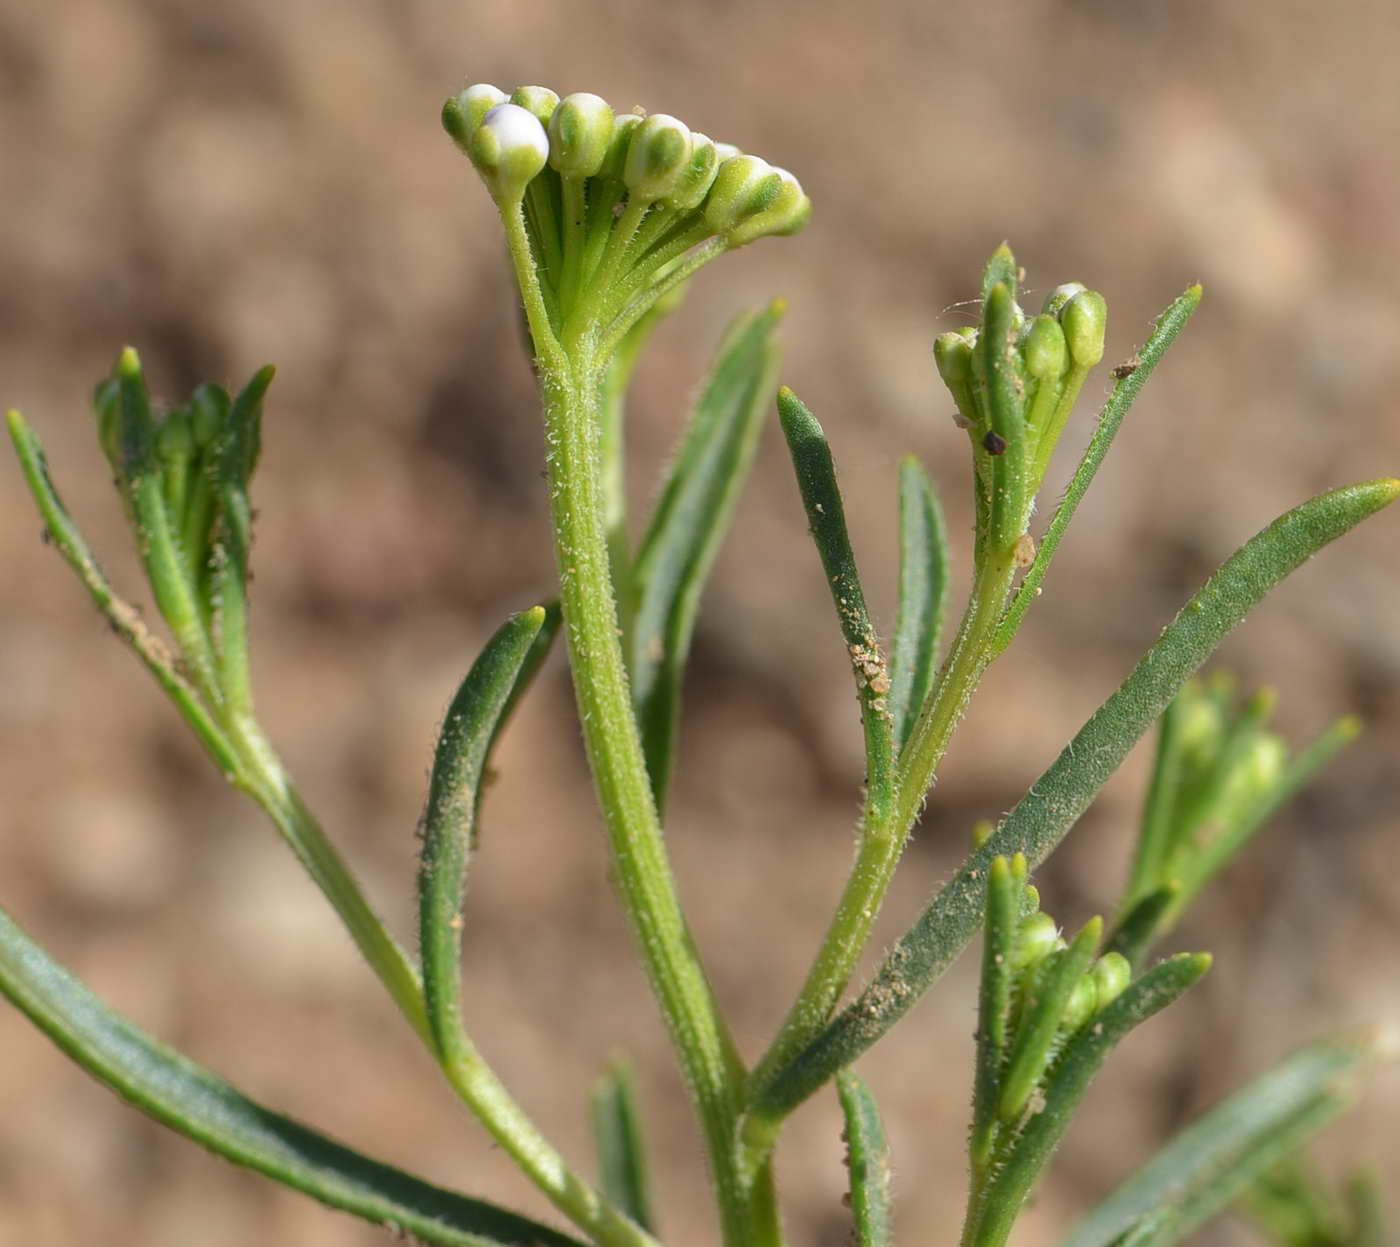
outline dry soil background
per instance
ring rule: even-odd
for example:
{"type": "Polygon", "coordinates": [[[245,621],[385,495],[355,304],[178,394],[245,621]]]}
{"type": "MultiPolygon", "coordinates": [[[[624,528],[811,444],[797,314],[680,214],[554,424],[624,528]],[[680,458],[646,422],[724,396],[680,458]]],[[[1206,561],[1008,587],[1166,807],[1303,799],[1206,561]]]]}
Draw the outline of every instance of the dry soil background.
{"type": "MultiPolygon", "coordinates": [[[[717,335],[731,315],[779,292],[789,299],[784,377],[811,401],[832,435],[872,596],[890,618],[895,460],[917,449],[944,490],[966,572],[967,463],[928,357],[994,244],[1008,237],[1038,290],[1077,277],[1110,296],[1110,361],[1128,356],[1161,305],[1199,278],[1208,300],[1127,426],[1020,641],[985,683],[889,901],[881,938],[897,933],[959,857],[973,819],[1007,809],[1214,564],[1272,516],[1312,491],[1400,469],[1396,350],[1400,335],[1400,13],[1391,0],[1137,3],[1088,0],[831,4],[381,0],[0,0],[0,396],[39,426],[67,499],[122,586],[138,585],[86,409],[88,391],[124,341],[140,347],[160,395],[276,362],[259,493],[255,666],[262,713],[301,783],[399,932],[412,934],[413,830],[435,726],[455,680],[498,620],[550,592],[539,431],[492,210],[470,169],[437,128],[439,101],[466,80],[537,82],[671,113],[799,172],[817,207],[810,229],[713,266],[657,341],[635,392],[634,483],[645,500],[717,335]]],[[[0,464],[0,901],[112,1002],[261,1098],[432,1178],[545,1211],[438,1082],[258,813],[223,786],[47,549],[13,466],[0,464]]],[[[1178,943],[1215,949],[1219,967],[1197,994],[1128,1043],[1098,1084],[1018,1242],[1045,1244],[1187,1115],[1310,1035],[1357,1020],[1399,1020],[1395,763],[1400,730],[1399,518],[1376,519],[1283,588],[1225,650],[1245,681],[1279,685],[1282,723],[1296,738],[1355,708],[1372,731],[1202,903],[1178,943]]],[[[799,979],[847,864],[861,768],[848,676],[784,456],[770,435],[699,623],[670,842],[699,940],[746,1053],[762,1046],[799,979]]],[[[583,1087],[616,1047],[635,1056],[649,1109],[669,1242],[714,1242],[693,1128],[611,893],[563,672],[553,666],[506,740],[469,908],[465,973],[479,1042],[570,1156],[587,1163],[583,1087]]],[[[0,1244],[127,1247],[373,1244],[383,1236],[218,1162],[123,1108],[7,1008],[0,1011],[0,1244]]],[[[952,1242],[960,1209],[971,1004],[965,963],[862,1066],[888,1106],[906,1242],[952,1242]]],[[[1048,909],[1069,924],[1113,903],[1145,771],[1138,753],[1040,880],[1048,909]]],[[[793,1121],[781,1172],[794,1244],[845,1243],[837,1115],[825,1097],[793,1121]]],[[[1391,1074],[1318,1151],[1334,1172],[1368,1158],[1400,1183],[1400,1078],[1391,1074]]],[[[1251,1242],[1228,1225],[1200,1243],[1251,1242]]]]}

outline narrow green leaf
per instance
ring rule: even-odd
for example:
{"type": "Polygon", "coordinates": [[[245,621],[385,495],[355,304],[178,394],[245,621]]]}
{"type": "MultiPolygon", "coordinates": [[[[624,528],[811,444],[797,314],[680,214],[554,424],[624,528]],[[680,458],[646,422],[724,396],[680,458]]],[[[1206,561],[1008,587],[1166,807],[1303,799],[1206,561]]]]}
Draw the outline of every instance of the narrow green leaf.
{"type": "Polygon", "coordinates": [[[1008,1033],[1014,978],[1014,960],[1022,920],[1027,862],[1020,856],[1011,861],[1001,856],[992,860],[988,873],[986,918],[980,988],[972,1125],[969,1152],[973,1175],[985,1175],[996,1136],[997,1108],[1008,1049],[1008,1033]]]}
{"type": "Polygon", "coordinates": [[[1105,952],[1116,952],[1125,957],[1135,971],[1139,968],[1162,928],[1164,918],[1174,904],[1178,890],[1174,884],[1165,886],[1144,895],[1125,912],[1106,941],[1105,952]]]}
{"type": "Polygon", "coordinates": [[[1148,1240],[1156,1247],[1181,1241],[1207,1219],[1224,1209],[1252,1182],[1353,1101],[1356,1078],[1377,1056],[1377,1042],[1370,1035],[1330,1038],[1306,1046],[1191,1124],[1075,1227],[1060,1247],[1108,1247],[1129,1227],[1162,1209],[1174,1210],[1169,1233],[1148,1240]]]}
{"type": "Polygon", "coordinates": [[[1003,242],[993,253],[984,269],[980,295],[981,301],[985,302],[996,284],[1003,283],[1008,286],[1013,296],[1016,292],[1020,275],[1018,266],[1007,243],[1003,242]]]}
{"type": "Polygon", "coordinates": [[[1029,1118],[986,1191],[981,1205],[977,1233],[970,1241],[978,1247],[1002,1247],[1024,1203],[1060,1141],[1079,1102],[1109,1051],[1132,1029],[1173,1002],[1208,970],[1211,958],[1203,954],[1180,954],[1156,965],[1098,1013],[1064,1048],[1047,1076],[1044,1088],[1044,1106],[1029,1118]]]}
{"type": "Polygon", "coordinates": [[[850,1177],[850,1202],[854,1220],[853,1247],[889,1247],[893,1242],[891,1210],[889,1148],[876,1102],[867,1085],[853,1071],[842,1071],[837,1080],[837,1089],[845,1121],[846,1162],[850,1177]]]}
{"type": "Polygon", "coordinates": [[[214,707],[223,701],[212,644],[198,600],[197,587],[177,544],[176,519],[169,514],[159,464],[154,451],[156,429],[140,359],[133,348],[125,347],[115,368],[119,387],[122,472],[120,483],[128,503],[138,550],[155,602],[206,700],[214,707]]]}
{"type": "Polygon", "coordinates": [[[942,508],[927,475],[914,455],[902,459],[899,470],[899,582],[895,632],[891,643],[889,704],[896,753],[900,752],[934,686],[948,588],[949,550],[942,508]]]}
{"type": "Polygon", "coordinates": [[[1174,697],[1160,717],[1151,779],[1143,809],[1133,863],[1125,895],[1126,904],[1133,905],[1158,886],[1171,846],[1171,832],[1176,823],[1175,811],[1183,763],[1180,734],[1181,722],[1184,711],[1184,692],[1174,697]]]}
{"type": "Polygon", "coordinates": [[[1199,303],[1202,292],[1199,285],[1191,287],[1168,307],[1157,320],[1152,334],[1137,356],[1137,364],[1131,371],[1117,377],[1112,393],[1099,418],[1095,431],[1040,543],[1036,557],[1007,608],[995,638],[994,653],[1000,653],[1015,635],[1031,602],[1037,597],[1056,550],[1137,395],[1174,339],[1199,303]]]}
{"type": "Polygon", "coordinates": [[[1240,548],[1187,604],[1116,692],[1095,713],[983,845],[936,896],[887,957],[870,986],[759,1092],[754,1110],[765,1117],[786,1114],[883,1035],[943,973],[969,941],[981,922],[986,893],[981,883],[993,857],[1023,852],[1033,868],[1048,856],[1186,680],[1274,585],[1318,550],[1400,496],[1400,480],[1384,479],[1327,492],[1286,513],[1240,548]]]}
{"type": "Polygon", "coordinates": [[[650,1178],[634,1081],[630,1067],[623,1062],[613,1061],[595,1086],[590,1101],[591,1117],[599,1159],[600,1189],[603,1196],[645,1230],[655,1234],[656,1224],[653,1209],[650,1178]]]}
{"type": "Polygon", "coordinates": [[[460,982],[460,943],[466,879],[476,835],[483,780],[489,753],[507,707],[511,704],[546,620],[545,608],[536,607],[510,618],[489,640],[459,688],[451,704],[437,744],[424,820],[419,878],[419,912],[424,995],[430,1026],[440,1054],[448,1061],[464,1060],[467,1052],[462,1029],[460,982]]]}
{"type": "Polygon", "coordinates": [[[778,393],[779,414],[813,537],[824,568],[855,679],[864,728],[866,763],[866,822],[878,825],[893,796],[893,745],[892,722],[888,704],[891,682],[886,661],[869,615],[846,526],[844,509],[828,441],[819,423],[791,390],[784,386],[778,393]]]}
{"type": "Polygon", "coordinates": [[[412,1235],[425,1242],[463,1247],[580,1247],[577,1240],[490,1204],[441,1189],[346,1147],[300,1123],[257,1104],[211,1072],[145,1035],[130,1021],[106,1007],[0,910],[0,990],[79,1065],[143,1112],[220,1155],[303,1192],[328,1205],[412,1235]]]}
{"type": "Polygon", "coordinates": [[[981,450],[992,458],[989,539],[996,552],[1008,551],[1021,535],[1026,511],[1027,478],[1033,455],[1026,436],[1024,406],[1025,381],[1017,340],[1019,311],[1015,301],[1015,283],[998,282],[988,291],[983,304],[983,327],[977,346],[984,378],[991,430],[981,450]],[[990,438],[999,438],[1000,450],[994,450],[990,438]]]}
{"type": "Polygon", "coordinates": [[[663,805],[673,764],[682,684],[701,593],[733,515],[734,507],[751,464],[776,375],[779,351],[772,337],[785,308],[779,301],[741,317],[728,330],[630,571],[631,617],[629,663],[635,712],[642,735],[648,770],[658,807],[663,805]]]}
{"type": "Polygon", "coordinates": [[[217,534],[211,559],[208,590],[217,626],[217,661],[220,686],[233,713],[252,714],[252,697],[249,664],[248,609],[249,560],[252,542],[252,513],[248,490],[261,448],[262,400],[276,370],[270,364],[261,368],[233,401],[218,444],[215,448],[214,481],[217,510],[217,534]]]}
{"type": "Polygon", "coordinates": [[[52,484],[41,443],[18,411],[7,412],[8,429],[27,484],[36,503],[50,540],[84,585],[96,606],[108,621],[113,631],[129,646],[153,676],[204,745],[221,772],[228,777],[242,773],[235,750],[205,708],[198,692],[179,670],[166,645],[146,627],[137,609],[115,593],[52,484]]]}

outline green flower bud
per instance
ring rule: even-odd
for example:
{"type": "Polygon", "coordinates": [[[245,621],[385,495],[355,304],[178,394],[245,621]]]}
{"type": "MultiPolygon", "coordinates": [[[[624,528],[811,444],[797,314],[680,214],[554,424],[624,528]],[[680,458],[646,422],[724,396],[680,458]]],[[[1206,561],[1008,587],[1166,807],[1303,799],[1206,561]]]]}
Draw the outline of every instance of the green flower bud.
{"type": "Polygon", "coordinates": [[[122,470],[121,456],[120,395],[120,385],[116,377],[110,376],[98,383],[94,391],[93,400],[98,425],[99,441],[105,455],[114,471],[120,474],[122,470]]]}
{"type": "Polygon", "coordinates": [[[1129,962],[1122,954],[1115,952],[1108,952],[1098,959],[1090,972],[1096,991],[1096,1001],[1095,1010],[1102,1010],[1126,989],[1132,978],[1132,970],[1129,962]]]}
{"type": "Polygon", "coordinates": [[[229,396],[222,388],[211,383],[203,383],[195,390],[190,403],[192,432],[197,446],[202,451],[210,447],[222,431],[230,409],[229,396]]]}
{"type": "Polygon", "coordinates": [[[970,331],[953,331],[942,334],[934,342],[934,357],[941,378],[950,389],[970,384],[972,377],[972,362],[976,333],[975,329],[970,331]]]}
{"type": "Polygon", "coordinates": [[[1037,912],[1023,921],[1018,933],[1013,961],[1013,971],[1020,971],[1037,965],[1054,952],[1059,942],[1059,933],[1053,918],[1046,914],[1037,912]]]}
{"type": "Polygon", "coordinates": [[[777,192],[763,208],[746,217],[727,232],[727,240],[731,246],[738,247],[770,234],[789,235],[801,229],[810,217],[811,203],[794,175],[782,168],[774,167],[773,172],[780,180],[777,192]]]}
{"type": "Polygon", "coordinates": [[[563,176],[573,178],[590,178],[599,171],[607,155],[614,128],[614,111],[601,97],[590,93],[574,93],[563,99],[549,120],[550,165],[563,176]]]}
{"type": "Polygon", "coordinates": [[[1026,371],[1031,377],[1042,380],[1058,378],[1067,370],[1069,356],[1064,332],[1055,317],[1045,314],[1034,317],[1024,345],[1023,354],[1026,371]]]}
{"type": "Polygon", "coordinates": [[[1060,1029],[1069,1032],[1076,1031],[1090,1019],[1096,1011],[1098,993],[1095,979],[1089,975],[1085,975],[1076,982],[1061,1017],[1060,1029]]]}
{"type": "Polygon", "coordinates": [[[595,176],[619,182],[623,180],[623,174],[632,138],[643,119],[638,115],[629,113],[615,118],[613,133],[606,154],[598,172],[595,176]]]}
{"type": "Polygon", "coordinates": [[[509,102],[521,107],[535,116],[543,126],[547,126],[559,104],[560,98],[557,93],[548,88],[536,86],[523,86],[516,89],[512,94],[509,102]]]}
{"type": "Polygon", "coordinates": [[[669,114],[658,113],[647,117],[636,130],[629,145],[622,178],[630,194],[640,201],[649,203],[664,198],[676,189],[690,162],[692,143],[691,133],[684,123],[669,114]]]}
{"type": "Polygon", "coordinates": [[[1060,318],[1071,356],[1076,366],[1086,369],[1095,365],[1103,358],[1107,315],[1106,301],[1100,293],[1085,290],[1075,295],[1063,307],[1060,318]]]}
{"type": "Polygon", "coordinates": [[[755,156],[741,154],[726,161],[721,165],[705,202],[704,221],[715,234],[727,235],[742,222],[762,211],[773,201],[783,187],[782,177],[767,162],[755,156]]]}
{"type": "Polygon", "coordinates": [[[486,113],[499,104],[507,101],[507,95],[492,85],[483,83],[470,86],[456,96],[449,99],[444,105],[442,117],[444,128],[463,151],[468,151],[471,137],[480,124],[486,113]]]}
{"type": "Polygon", "coordinates": [[[548,140],[542,124],[530,111],[513,103],[504,103],[490,110],[472,136],[469,155],[495,200],[502,205],[517,202],[522,198],[527,185],[545,166],[549,152],[548,140]]]}
{"type": "Polygon", "coordinates": [[[1047,296],[1042,309],[1043,313],[1054,316],[1058,318],[1065,305],[1073,298],[1087,289],[1081,282],[1068,282],[1057,287],[1047,296]]]}
{"type": "Polygon", "coordinates": [[[706,136],[698,132],[691,135],[692,144],[690,161],[680,178],[674,190],[663,200],[668,207],[681,211],[689,211],[698,207],[704,200],[717,174],[720,162],[715,144],[706,136]]]}
{"type": "Polygon", "coordinates": [[[169,413],[157,429],[156,448],[158,456],[165,464],[176,464],[189,460],[195,453],[196,445],[191,414],[188,409],[178,408],[169,413]]]}
{"type": "Polygon", "coordinates": [[[1287,765],[1288,751],[1284,738],[1273,732],[1262,732],[1252,743],[1239,768],[1252,795],[1259,796],[1275,787],[1282,777],[1287,765]]]}
{"type": "Polygon", "coordinates": [[[1179,717],[1177,728],[1181,751],[1191,765],[1203,769],[1211,764],[1218,753],[1225,733],[1224,713],[1216,700],[1201,693],[1198,685],[1192,683],[1177,709],[1179,717]]]}

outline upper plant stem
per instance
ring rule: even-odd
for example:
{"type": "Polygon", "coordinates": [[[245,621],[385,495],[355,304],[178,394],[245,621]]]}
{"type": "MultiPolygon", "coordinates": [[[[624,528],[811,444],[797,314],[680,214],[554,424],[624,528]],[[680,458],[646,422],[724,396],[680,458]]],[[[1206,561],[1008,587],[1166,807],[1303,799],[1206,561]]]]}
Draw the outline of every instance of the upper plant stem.
{"type": "Polygon", "coordinates": [[[431,1049],[432,1043],[419,975],[406,954],[374,912],[354,874],[285,775],[273,749],[250,719],[239,719],[230,724],[231,738],[241,765],[237,782],[262,806],[328,901],[401,1012],[431,1049]]]}
{"type": "Polygon", "coordinates": [[[709,986],[679,904],[635,722],[618,633],[618,612],[611,578],[598,457],[600,374],[604,364],[582,339],[574,338],[565,354],[544,318],[534,263],[517,209],[503,211],[507,236],[535,342],[545,424],[552,517],[560,579],[560,599],[575,691],[586,749],[610,843],[616,880],[702,1125],[726,1247],[764,1247],[782,1242],[771,1198],[752,1199],[738,1162],[737,1121],[745,1072],[709,986]]]}
{"type": "MultiPolygon", "coordinates": [[[[857,856],[836,912],[803,987],[776,1038],[755,1069],[750,1082],[752,1096],[824,1027],[856,967],[904,846],[954,730],[991,657],[991,641],[1016,570],[1010,552],[989,554],[976,574],[970,600],[932,698],[919,717],[900,763],[895,799],[884,817],[863,826],[857,856]]],[[[749,1164],[767,1156],[774,1142],[782,1118],[752,1115],[743,1127],[749,1164]]]]}

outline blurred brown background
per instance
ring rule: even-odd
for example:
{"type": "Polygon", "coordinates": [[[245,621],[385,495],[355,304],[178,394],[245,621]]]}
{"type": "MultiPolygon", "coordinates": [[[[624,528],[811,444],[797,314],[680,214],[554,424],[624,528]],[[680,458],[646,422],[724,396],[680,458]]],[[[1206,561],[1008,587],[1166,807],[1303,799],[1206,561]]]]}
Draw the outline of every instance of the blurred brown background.
{"type": "MultiPolygon", "coordinates": [[[[967,573],[967,462],[928,356],[997,242],[1010,238],[1036,292],[1079,278],[1110,297],[1110,362],[1127,357],[1163,304],[1198,278],[1208,298],[1127,425],[1017,646],[994,669],[953,750],[886,910],[881,939],[893,938],[958,859],[973,821],[1009,807],[1218,560],[1304,494],[1400,468],[1396,344],[1400,339],[1400,15],[1392,1],[907,3],[443,3],[438,0],[0,1],[0,400],[23,408],[44,436],[60,487],[120,586],[139,584],[87,414],[87,393],[125,341],[137,345],[162,396],[277,362],[258,492],[256,667],[262,715],[292,769],[398,932],[412,938],[414,832],[435,726],[457,677],[501,617],[550,593],[540,434],[489,199],[436,124],[441,98],[467,81],[536,82],[669,113],[797,171],[818,207],[804,235],[763,243],[706,271],[643,365],[634,402],[635,496],[647,500],[713,344],[730,316],[779,292],[790,299],[784,373],[830,430],[872,599],[891,618],[895,458],[919,450],[943,491],[967,573]]],[[[0,901],[108,1000],[263,1100],[432,1178],[549,1215],[442,1087],[275,836],[223,785],[49,550],[12,464],[1,464],[0,901]]],[[[1096,1086],[1017,1242],[1047,1243],[1184,1118],[1309,1036],[1350,1022],[1398,1019],[1395,757],[1400,738],[1397,517],[1376,519],[1278,591],[1223,655],[1247,682],[1279,685],[1282,725],[1297,740],[1358,709],[1372,730],[1201,903],[1177,942],[1220,954],[1208,983],[1125,1045],[1096,1086]]],[[[861,769],[849,677],[779,439],[769,437],[700,619],[669,841],[702,948],[746,1053],[757,1054],[797,986],[847,865],[861,769]]],[[[668,1242],[714,1242],[695,1133],[612,895],[564,676],[556,661],[505,741],[469,907],[465,970],[478,1042],[572,1159],[589,1169],[583,1090],[612,1050],[634,1055],[650,1111],[668,1242]]],[[[148,1247],[372,1244],[384,1236],[211,1158],[125,1109],[7,1008],[0,1010],[0,1244],[148,1247]]],[[[862,1066],[887,1106],[906,1240],[952,1242],[961,1213],[973,964],[967,959],[862,1066]]],[[[1147,762],[1140,750],[1039,880],[1047,908],[1068,925],[1114,903],[1147,762]]],[[[793,1244],[845,1243],[837,1113],[824,1096],[791,1123],[780,1168],[793,1244]]],[[[1368,1160],[1400,1182],[1400,1077],[1389,1074],[1317,1151],[1331,1173],[1368,1160]]],[[[1098,381],[1066,441],[1061,480],[1106,383],[1098,381]]],[[[1237,1223],[1200,1234],[1202,1244],[1254,1242],[1237,1223]]]]}

